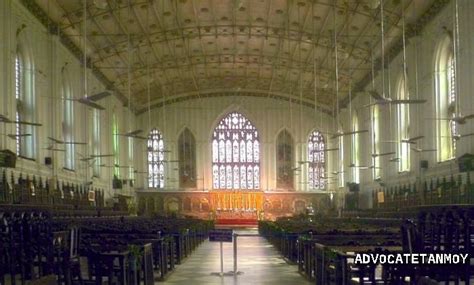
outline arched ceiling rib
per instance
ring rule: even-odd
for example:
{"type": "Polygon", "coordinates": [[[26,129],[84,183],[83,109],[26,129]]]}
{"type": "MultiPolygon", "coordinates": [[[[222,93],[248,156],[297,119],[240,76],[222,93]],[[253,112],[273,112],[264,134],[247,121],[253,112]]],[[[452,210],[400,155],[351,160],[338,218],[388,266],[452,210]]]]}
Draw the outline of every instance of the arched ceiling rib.
{"type": "MultiPolygon", "coordinates": [[[[346,98],[351,79],[353,84],[367,80],[371,69],[371,53],[380,58],[381,37],[379,0],[172,0],[168,1],[148,0],[87,0],[87,54],[91,63],[121,94],[128,96],[128,81],[130,76],[131,98],[136,110],[145,110],[153,102],[173,101],[173,97],[190,99],[189,94],[195,94],[196,99],[201,94],[235,94],[239,92],[246,96],[270,94],[286,94],[278,98],[303,97],[303,102],[314,102],[315,80],[319,98],[317,105],[326,110],[332,110],[336,99],[335,81],[334,29],[337,33],[339,65],[339,101],[346,98]],[[151,102],[147,100],[149,81],[151,102]],[[334,26],[334,11],[336,15],[336,26],[334,26]]],[[[84,16],[83,1],[55,0],[22,0],[37,4],[71,42],[81,49],[84,36],[83,24],[84,16]]],[[[433,5],[444,0],[384,0],[384,22],[386,51],[398,44],[401,34],[401,15],[404,10],[407,24],[414,23],[433,5]]]]}

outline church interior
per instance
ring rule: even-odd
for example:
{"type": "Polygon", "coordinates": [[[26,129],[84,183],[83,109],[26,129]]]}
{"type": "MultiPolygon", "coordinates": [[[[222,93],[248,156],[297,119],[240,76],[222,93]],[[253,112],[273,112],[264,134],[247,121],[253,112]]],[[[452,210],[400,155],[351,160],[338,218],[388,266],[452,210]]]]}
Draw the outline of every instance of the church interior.
{"type": "Polygon", "coordinates": [[[474,87],[469,69],[474,69],[474,1],[466,0],[0,0],[0,285],[78,285],[218,284],[474,284],[474,140],[474,96],[468,94],[474,87]],[[406,262],[357,262],[362,254],[414,257],[406,262]],[[422,255],[447,259],[413,261],[422,255]]]}

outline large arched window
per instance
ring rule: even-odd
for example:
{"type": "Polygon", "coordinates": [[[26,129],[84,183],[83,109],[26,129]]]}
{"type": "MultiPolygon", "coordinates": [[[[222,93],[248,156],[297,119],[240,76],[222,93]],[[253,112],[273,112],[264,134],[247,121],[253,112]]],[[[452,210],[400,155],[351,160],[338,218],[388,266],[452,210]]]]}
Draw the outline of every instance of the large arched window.
{"type": "Polygon", "coordinates": [[[292,189],[293,187],[294,174],[293,169],[293,155],[294,157],[293,148],[293,139],[290,133],[286,130],[284,130],[279,133],[277,140],[277,162],[277,188],[292,189]]]}
{"type": "Polygon", "coordinates": [[[454,157],[456,145],[453,136],[456,135],[457,129],[457,122],[448,119],[456,117],[456,75],[454,61],[453,43],[451,38],[446,36],[440,44],[439,44],[436,56],[436,65],[435,70],[436,74],[435,78],[436,100],[436,111],[438,119],[436,120],[437,140],[437,157],[438,161],[444,161],[454,157]]]}
{"type": "Polygon", "coordinates": [[[309,163],[308,172],[308,180],[310,189],[316,189],[320,190],[325,189],[326,184],[325,181],[325,170],[326,160],[325,153],[326,147],[324,138],[322,134],[318,131],[313,131],[310,135],[308,141],[308,159],[309,163]]]}
{"type": "Polygon", "coordinates": [[[164,188],[164,162],[163,164],[164,156],[164,144],[162,135],[160,131],[156,129],[152,129],[149,134],[148,139],[148,175],[148,188],[164,188]]]}
{"type": "Polygon", "coordinates": [[[192,133],[187,128],[182,131],[179,137],[178,142],[179,148],[178,152],[179,158],[179,167],[180,187],[185,188],[194,188],[197,186],[196,181],[196,150],[195,139],[192,133]]]}
{"type": "Polygon", "coordinates": [[[213,132],[212,145],[212,153],[213,189],[260,189],[260,148],[258,131],[252,123],[240,113],[232,112],[221,120],[213,132]]]}
{"type": "MultiPolygon", "coordinates": [[[[34,106],[35,102],[33,94],[31,78],[31,65],[27,62],[23,52],[18,48],[15,58],[15,88],[16,110],[16,121],[34,121],[34,106]]],[[[35,154],[34,144],[35,132],[33,126],[28,125],[24,125],[17,123],[16,126],[16,152],[18,156],[29,158],[34,158],[35,154]]]]}
{"type": "MultiPolygon", "coordinates": [[[[399,164],[399,172],[410,171],[410,144],[401,141],[410,138],[409,131],[409,124],[410,120],[409,115],[409,104],[397,104],[398,130],[397,129],[398,137],[398,158],[400,159],[399,164]]],[[[407,87],[407,83],[403,75],[401,77],[398,84],[398,100],[409,100],[409,92],[407,87]]]]}
{"type": "MultiPolygon", "coordinates": [[[[72,98],[73,98],[72,94],[69,80],[65,71],[63,71],[62,78],[63,81],[61,90],[63,98],[63,114],[62,123],[63,139],[70,142],[74,141],[74,108],[72,98]]],[[[65,144],[64,161],[64,166],[66,169],[73,170],[75,166],[75,144],[65,144]]]]}

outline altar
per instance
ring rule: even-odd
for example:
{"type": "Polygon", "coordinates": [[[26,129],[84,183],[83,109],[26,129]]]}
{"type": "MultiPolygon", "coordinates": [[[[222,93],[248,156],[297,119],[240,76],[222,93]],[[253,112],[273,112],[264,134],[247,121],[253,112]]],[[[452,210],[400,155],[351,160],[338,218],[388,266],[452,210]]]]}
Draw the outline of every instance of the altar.
{"type": "Polygon", "coordinates": [[[213,210],[218,211],[245,212],[253,211],[254,212],[263,210],[263,202],[264,192],[231,191],[210,191],[210,200],[213,210]]]}

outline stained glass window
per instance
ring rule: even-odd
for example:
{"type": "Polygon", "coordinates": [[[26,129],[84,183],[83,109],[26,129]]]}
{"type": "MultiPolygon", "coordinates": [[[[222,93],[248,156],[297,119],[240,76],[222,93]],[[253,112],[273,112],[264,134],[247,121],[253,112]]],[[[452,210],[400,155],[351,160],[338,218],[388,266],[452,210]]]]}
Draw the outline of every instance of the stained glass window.
{"type": "Polygon", "coordinates": [[[310,189],[316,189],[321,190],[325,189],[326,184],[325,181],[325,156],[326,152],[325,151],[326,147],[324,138],[322,134],[318,131],[313,131],[310,135],[308,141],[308,159],[309,163],[308,170],[308,180],[310,189]]]}
{"type": "Polygon", "coordinates": [[[164,166],[163,162],[164,158],[164,144],[162,135],[160,131],[156,129],[152,129],[149,134],[148,139],[148,175],[148,188],[164,188],[164,166]]]}
{"type": "MultiPolygon", "coordinates": [[[[192,188],[196,187],[196,162],[195,139],[192,133],[186,128],[181,134],[178,141],[179,147],[179,167],[180,183],[180,187],[187,188],[192,188]]],[[[214,150],[214,144],[213,146],[213,152],[214,150]]]]}
{"type": "MultiPolygon", "coordinates": [[[[15,96],[17,103],[16,119],[17,121],[21,121],[22,120],[20,112],[20,108],[17,107],[21,104],[21,100],[23,96],[22,92],[23,84],[23,63],[20,54],[17,54],[16,58],[15,59],[15,96]]],[[[22,131],[21,126],[20,124],[16,124],[16,153],[18,156],[22,155],[21,150],[22,131]]]]}
{"type": "Polygon", "coordinates": [[[222,119],[214,130],[212,141],[212,158],[213,164],[212,168],[213,176],[213,189],[260,189],[260,154],[259,135],[257,130],[251,122],[241,114],[236,112],[232,112],[222,119]]]}
{"type": "Polygon", "coordinates": [[[284,130],[278,135],[277,142],[277,188],[293,189],[294,173],[292,169],[293,159],[293,140],[289,132],[284,130]]]}

